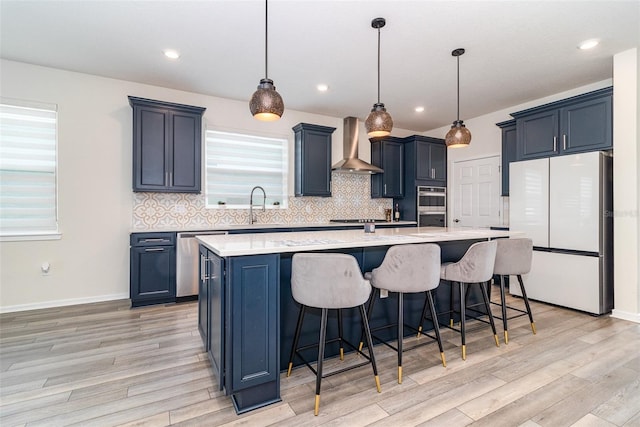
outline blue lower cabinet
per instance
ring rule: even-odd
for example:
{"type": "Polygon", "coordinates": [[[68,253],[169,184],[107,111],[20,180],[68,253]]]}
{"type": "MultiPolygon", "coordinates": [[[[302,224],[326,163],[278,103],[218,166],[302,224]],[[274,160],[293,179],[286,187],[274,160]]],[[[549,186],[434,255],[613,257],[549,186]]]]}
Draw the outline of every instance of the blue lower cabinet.
{"type": "Polygon", "coordinates": [[[220,258],[208,250],[209,268],[203,271],[208,274],[209,326],[209,358],[221,389],[225,389],[225,394],[231,396],[237,414],[280,401],[279,374],[279,336],[280,320],[279,274],[280,260],[277,254],[220,258]]]}
{"type": "Polygon", "coordinates": [[[130,236],[130,298],[132,308],[145,305],[176,302],[176,260],[175,233],[135,233],[130,236]]]}

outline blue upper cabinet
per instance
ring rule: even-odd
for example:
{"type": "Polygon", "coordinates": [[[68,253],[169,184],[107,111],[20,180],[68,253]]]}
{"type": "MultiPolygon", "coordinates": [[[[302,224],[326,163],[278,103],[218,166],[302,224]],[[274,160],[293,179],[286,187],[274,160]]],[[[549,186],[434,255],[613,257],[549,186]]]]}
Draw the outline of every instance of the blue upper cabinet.
{"type": "Polygon", "coordinates": [[[292,128],[295,134],[295,196],[331,197],[331,154],[332,134],[336,128],[304,123],[300,123],[292,128]]]}
{"type": "Polygon", "coordinates": [[[164,102],[129,96],[129,102],[133,109],[133,191],[200,193],[201,187],[202,116],[206,108],[164,102]]]}
{"type": "Polygon", "coordinates": [[[517,160],[517,137],[516,120],[510,120],[508,121],[495,124],[501,128],[502,140],[501,169],[501,176],[502,180],[501,191],[501,196],[509,196],[509,173],[510,163],[517,160]]]}
{"type": "Polygon", "coordinates": [[[404,197],[404,140],[400,138],[390,136],[371,140],[371,163],[383,169],[383,173],[375,174],[371,176],[371,198],[400,198],[404,197]]]}
{"type": "Polygon", "coordinates": [[[540,158],[573,153],[612,149],[612,88],[609,87],[534,108],[510,114],[516,119],[517,147],[517,159],[522,160],[540,158]]]}

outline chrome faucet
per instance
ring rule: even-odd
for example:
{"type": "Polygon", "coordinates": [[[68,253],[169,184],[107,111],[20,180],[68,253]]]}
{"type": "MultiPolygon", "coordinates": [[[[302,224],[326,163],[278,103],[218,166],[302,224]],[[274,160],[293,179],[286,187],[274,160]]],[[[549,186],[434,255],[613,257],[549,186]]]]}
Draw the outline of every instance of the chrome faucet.
{"type": "Polygon", "coordinates": [[[263,193],[263,197],[262,210],[264,213],[266,206],[266,193],[264,189],[260,186],[256,186],[251,190],[250,197],[250,205],[249,220],[249,224],[253,224],[257,222],[256,218],[254,218],[253,209],[254,204],[253,203],[253,195],[255,190],[258,189],[262,191],[263,193]]]}

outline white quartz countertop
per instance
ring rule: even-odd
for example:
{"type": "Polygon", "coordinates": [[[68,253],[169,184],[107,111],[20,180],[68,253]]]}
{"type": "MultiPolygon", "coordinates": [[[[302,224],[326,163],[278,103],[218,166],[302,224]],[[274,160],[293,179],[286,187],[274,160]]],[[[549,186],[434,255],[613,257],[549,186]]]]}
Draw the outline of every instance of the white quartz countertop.
{"type": "Polygon", "coordinates": [[[229,235],[209,235],[197,236],[198,240],[218,255],[223,257],[279,253],[312,251],[361,247],[387,246],[400,244],[442,242],[462,240],[485,239],[500,237],[507,237],[514,234],[514,232],[499,230],[426,227],[404,227],[402,228],[376,228],[375,233],[365,233],[363,228],[351,230],[332,230],[278,233],[264,233],[229,235]]]}

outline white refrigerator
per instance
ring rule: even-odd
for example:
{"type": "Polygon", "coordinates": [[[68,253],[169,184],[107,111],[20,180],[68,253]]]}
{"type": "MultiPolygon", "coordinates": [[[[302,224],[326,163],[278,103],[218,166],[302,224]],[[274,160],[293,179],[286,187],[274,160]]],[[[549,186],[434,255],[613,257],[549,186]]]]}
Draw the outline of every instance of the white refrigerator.
{"type": "MultiPolygon", "coordinates": [[[[613,307],[613,175],[611,154],[604,152],[591,152],[510,163],[510,175],[509,226],[511,230],[522,232],[533,240],[534,250],[531,273],[523,277],[529,298],[596,314],[608,313],[613,307]]],[[[510,287],[511,294],[520,295],[519,287],[510,287]]]]}

